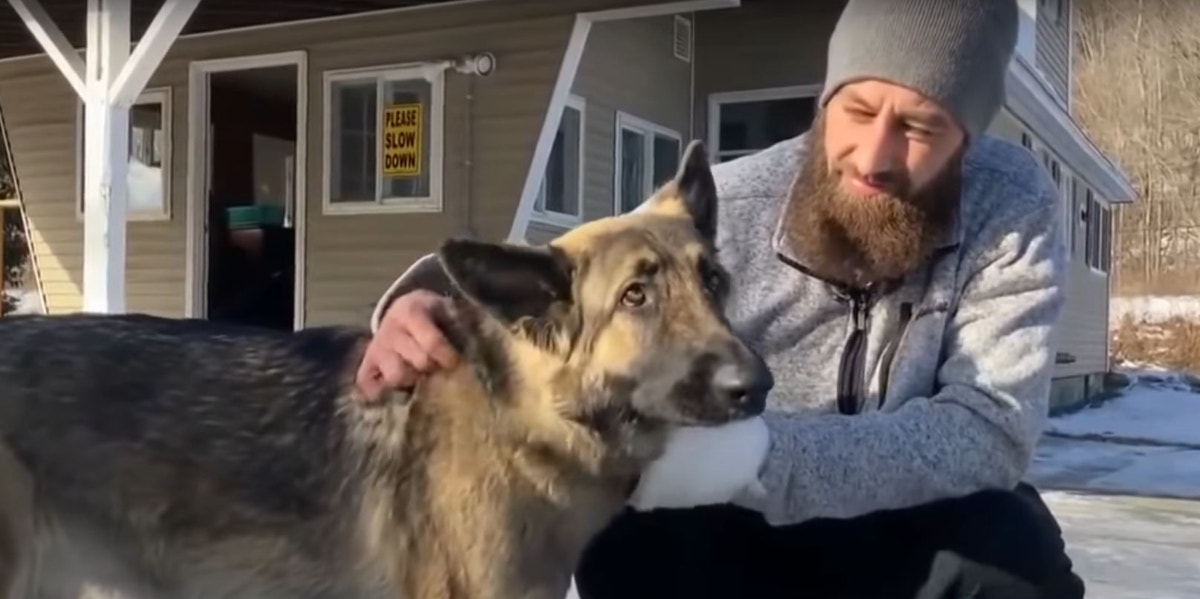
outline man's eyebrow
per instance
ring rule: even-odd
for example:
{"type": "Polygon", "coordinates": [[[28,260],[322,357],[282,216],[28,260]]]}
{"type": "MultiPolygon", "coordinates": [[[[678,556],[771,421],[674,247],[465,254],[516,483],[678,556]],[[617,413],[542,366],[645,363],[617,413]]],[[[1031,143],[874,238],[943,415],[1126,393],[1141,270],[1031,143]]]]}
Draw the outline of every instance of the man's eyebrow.
{"type": "Polygon", "coordinates": [[[913,120],[931,128],[943,128],[948,126],[948,120],[940,111],[930,108],[913,108],[915,109],[906,110],[903,115],[905,119],[913,120]]]}
{"type": "Polygon", "coordinates": [[[847,105],[866,108],[870,108],[869,102],[854,90],[849,89],[845,91],[844,101],[847,105]]]}

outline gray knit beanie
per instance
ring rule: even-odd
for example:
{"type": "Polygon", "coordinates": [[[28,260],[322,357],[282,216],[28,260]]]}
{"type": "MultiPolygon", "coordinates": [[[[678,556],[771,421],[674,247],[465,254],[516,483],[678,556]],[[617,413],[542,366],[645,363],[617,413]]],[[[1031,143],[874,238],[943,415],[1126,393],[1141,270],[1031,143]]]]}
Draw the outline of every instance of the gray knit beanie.
{"type": "Polygon", "coordinates": [[[1016,44],[1018,25],[1017,0],[849,0],[835,28],[829,43],[826,79],[821,98],[822,107],[842,85],[864,79],[881,79],[910,88],[938,103],[959,121],[971,142],[988,127],[1003,103],[1005,75],[1016,44]]]}

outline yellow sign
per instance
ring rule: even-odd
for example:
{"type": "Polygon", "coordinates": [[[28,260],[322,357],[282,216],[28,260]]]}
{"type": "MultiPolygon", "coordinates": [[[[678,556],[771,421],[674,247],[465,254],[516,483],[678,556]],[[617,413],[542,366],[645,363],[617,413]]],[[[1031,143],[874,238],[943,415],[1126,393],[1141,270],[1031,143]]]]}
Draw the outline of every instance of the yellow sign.
{"type": "Polygon", "coordinates": [[[419,102],[409,104],[394,104],[386,107],[383,114],[384,122],[382,143],[383,157],[383,172],[385,176],[419,176],[421,172],[421,156],[422,106],[419,102]]]}

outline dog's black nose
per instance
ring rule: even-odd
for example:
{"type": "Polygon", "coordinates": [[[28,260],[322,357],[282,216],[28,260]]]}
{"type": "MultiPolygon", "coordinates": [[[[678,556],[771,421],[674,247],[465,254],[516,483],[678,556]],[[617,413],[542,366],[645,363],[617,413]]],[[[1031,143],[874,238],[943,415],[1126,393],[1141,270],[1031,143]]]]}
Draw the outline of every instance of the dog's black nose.
{"type": "Polygon", "coordinates": [[[761,358],[752,355],[720,365],[713,371],[712,386],[714,391],[732,407],[749,416],[757,415],[764,412],[767,394],[773,386],[773,377],[765,363],[761,358]]]}

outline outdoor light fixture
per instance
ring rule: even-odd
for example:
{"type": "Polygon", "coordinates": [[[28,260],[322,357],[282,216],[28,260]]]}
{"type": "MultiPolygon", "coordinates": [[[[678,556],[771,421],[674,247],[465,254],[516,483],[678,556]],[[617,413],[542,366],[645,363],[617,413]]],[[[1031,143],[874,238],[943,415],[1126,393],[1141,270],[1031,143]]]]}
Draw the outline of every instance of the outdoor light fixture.
{"type": "Polygon", "coordinates": [[[491,75],[496,70],[496,58],[490,51],[477,54],[464,56],[455,61],[454,67],[457,72],[476,75],[483,77],[491,75]]]}

